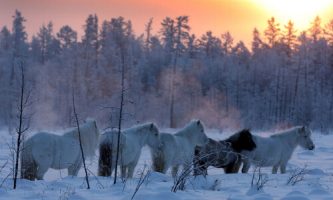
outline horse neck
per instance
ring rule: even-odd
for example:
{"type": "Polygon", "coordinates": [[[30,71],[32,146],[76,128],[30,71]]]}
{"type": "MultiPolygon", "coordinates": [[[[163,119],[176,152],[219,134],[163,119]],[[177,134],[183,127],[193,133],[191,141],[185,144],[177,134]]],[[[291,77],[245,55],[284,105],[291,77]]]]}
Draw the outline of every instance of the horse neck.
{"type": "Polygon", "coordinates": [[[131,138],[135,139],[140,146],[141,147],[142,147],[147,144],[147,136],[148,138],[147,132],[139,131],[132,131],[126,134],[127,135],[131,137],[131,138]]]}
{"type": "MultiPolygon", "coordinates": [[[[89,157],[94,155],[95,149],[96,144],[97,146],[98,138],[95,137],[95,134],[91,134],[96,130],[92,130],[93,128],[89,126],[86,125],[88,124],[83,124],[85,125],[80,126],[80,136],[82,144],[84,148],[84,153],[89,157]]],[[[79,140],[78,128],[75,128],[74,129],[64,134],[65,137],[73,137],[79,140]]]]}
{"type": "Polygon", "coordinates": [[[174,135],[184,137],[188,137],[188,135],[193,131],[189,131],[188,128],[183,128],[185,129],[182,129],[175,133],[177,134],[174,135]]]}
{"type": "Polygon", "coordinates": [[[195,131],[191,131],[188,129],[183,129],[181,130],[175,134],[176,136],[184,138],[186,138],[191,142],[189,142],[192,148],[193,146],[193,149],[196,145],[195,138],[193,138],[197,135],[193,134],[191,137],[190,133],[191,134],[195,131]]]}
{"type": "Polygon", "coordinates": [[[73,137],[78,138],[78,129],[77,128],[73,128],[73,129],[67,132],[62,136],[66,137],[73,137]]]}
{"type": "Polygon", "coordinates": [[[282,133],[279,133],[275,136],[278,137],[286,143],[291,147],[293,148],[293,149],[297,147],[298,143],[297,138],[297,129],[294,129],[290,130],[286,132],[282,133]]]}

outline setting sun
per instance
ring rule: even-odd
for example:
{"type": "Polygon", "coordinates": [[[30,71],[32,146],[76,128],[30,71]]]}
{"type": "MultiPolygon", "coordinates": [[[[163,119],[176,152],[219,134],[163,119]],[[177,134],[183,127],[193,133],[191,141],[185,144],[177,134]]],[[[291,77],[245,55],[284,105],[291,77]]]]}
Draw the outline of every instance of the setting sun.
{"type": "Polygon", "coordinates": [[[319,15],[320,16],[333,6],[333,1],[329,0],[285,0],[252,0],[260,7],[268,12],[273,16],[284,22],[288,20],[292,20],[299,27],[303,28],[308,26],[309,22],[313,20],[315,16],[319,15]]]}

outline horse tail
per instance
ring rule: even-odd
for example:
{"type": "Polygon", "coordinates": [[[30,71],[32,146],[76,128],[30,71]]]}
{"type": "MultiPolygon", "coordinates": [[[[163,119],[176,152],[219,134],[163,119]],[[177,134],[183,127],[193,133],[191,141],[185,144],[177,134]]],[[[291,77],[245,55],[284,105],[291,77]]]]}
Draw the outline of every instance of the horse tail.
{"type": "Polygon", "coordinates": [[[152,151],[152,158],[153,164],[152,166],[154,171],[162,173],[164,173],[166,165],[165,167],[165,157],[164,153],[162,149],[159,149],[155,151],[152,151]]]}
{"type": "Polygon", "coordinates": [[[100,176],[111,176],[112,170],[111,172],[112,164],[112,143],[106,142],[102,143],[101,143],[99,147],[99,155],[98,174],[100,176]]]}
{"type": "Polygon", "coordinates": [[[32,152],[32,145],[24,145],[26,146],[22,149],[21,158],[21,178],[30,180],[34,181],[37,177],[37,164],[33,157],[32,152]]]}

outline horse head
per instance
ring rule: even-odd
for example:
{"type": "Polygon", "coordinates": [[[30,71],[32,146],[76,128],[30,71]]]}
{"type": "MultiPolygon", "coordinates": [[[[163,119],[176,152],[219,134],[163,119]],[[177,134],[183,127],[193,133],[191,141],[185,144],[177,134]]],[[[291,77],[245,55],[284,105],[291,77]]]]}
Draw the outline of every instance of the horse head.
{"type": "Polygon", "coordinates": [[[195,137],[196,141],[196,143],[198,146],[202,146],[206,144],[209,140],[205,133],[204,128],[204,127],[203,123],[199,120],[193,120],[191,124],[190,125],[193,129],[193,130],[192,134],[193,133],[196,135],[192,137],[195,137]]]}
{"type": "Polygon", "coordinates": [[[298,128],[297,132],[299,137],[298,136],[299,140],[299,145],[304,148],[309,150],[313,150],[315,147],[315,146],[311,138],[312,131],[311,133],[311,130],[307,127],[303,126],[299,128],[298,128]]]}
{"type": "Polygon", "coordinates": [[[84,124],[81,126],[80,127],[82,139],[84,149],[86,152],[87,156],[94,156],[95,154],[95,149],[97,148],[100,136],[100,134],[99,129],[98,129],[96,120],[92,118],[88,118],[84,120],[84,124]]]}
{"type": "Polygon", "coordinates": [[[148,123],[146,127],[149,130],[146,130],[147,136],[147,143],[150,147],[155,148],[160,148],[161,144],[160,140],[160,136],[159,131],[157,127],[154,123],[148,123]]]}
{"type": "Polygon", "coordinates": [[[231,145],[234,151],[239,152],[243,151],[244,150],[252,151],[253,150],[256,148],[256,144],[253,139],[253,137],[249,130],[247,129],[245,129],[231,136],[227,139],[224,141],[231,143],[231,145]]]}
{"type": "Polygon", "coordinates": [[[249,130],[247,129],[242,130],[239,134],[241,135],[239,135],[239,139],[242,149],[250,151],[254,150],[256,148],[256,144],[253,139],[253,137],[249,130]]]}

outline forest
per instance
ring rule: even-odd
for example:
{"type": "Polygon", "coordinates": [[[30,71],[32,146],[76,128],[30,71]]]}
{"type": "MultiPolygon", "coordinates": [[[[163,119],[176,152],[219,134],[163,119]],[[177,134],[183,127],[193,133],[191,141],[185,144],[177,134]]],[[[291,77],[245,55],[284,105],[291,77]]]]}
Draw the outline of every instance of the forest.
{"type": "Polygon", "coordinates": [[[167,17],[161,22],[155,22],[152,17],[146,24],[144,33],[135,34],[130,20],[122,17],[117,17],[100,22],[97,15],[89,15],[83,23],[82,37],[78,37],[78,31],[65,24],[58,30],[54,30],[52,22],[42,25],[36,35],[28,36],[25,27],[26,19],[20,11],[16,10],[11,25],[1,27],[0,38],[0,125],[13,129],[16,118],[18,95],[20,88],[20,67],[24,69],[27,79],[27,85],[31,102],[28,107],[31,118],[31,125],[35,128],[66,127],[73,124],[72,95],[76,94],[77,111],[82,119],[90,116],[96,118],[102,128],[116,127],[119,111],[121,92],[124,92],[124,114],[123,123],[128,126],[138,122],[152,121],[163,127],[179,128],[192,119],[201,119],[208,128],[229,129],[251,128],[257,130],[264,130],[297,125],[305,125],[325,133],[332,128],[333,108],[333,20],[323,25],[319,16],[310,23],[307,30],[297,30],[291,20],[288,24],[281,24],[273,17],[268,19],[266,29],[262,31],[254,28],[250,47],[241,41],[235,41],[229,32],[215,33],[209,31],[199,36],[191,33],[190,20],[189,16],[167,17]],[[123,76],[125,89],[120,88],[123,76]]]}

